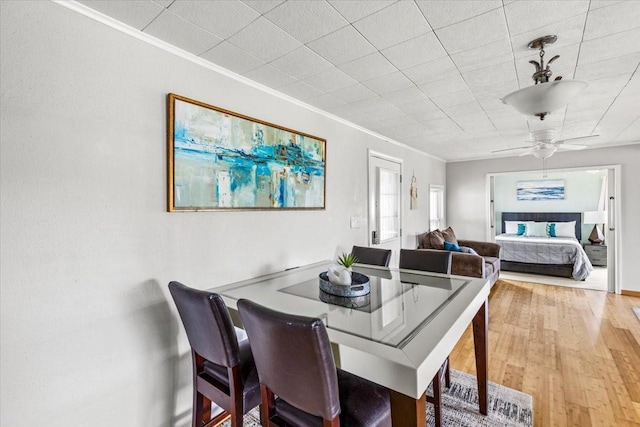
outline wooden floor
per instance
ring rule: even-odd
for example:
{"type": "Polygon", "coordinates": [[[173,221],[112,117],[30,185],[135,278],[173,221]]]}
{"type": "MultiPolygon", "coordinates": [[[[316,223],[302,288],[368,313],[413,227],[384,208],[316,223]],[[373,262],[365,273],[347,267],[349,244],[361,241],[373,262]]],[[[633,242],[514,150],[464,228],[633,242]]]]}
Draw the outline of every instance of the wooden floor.
{"type": "MultiPolygon", "coordinates": [[[[510,280],[500,280],[492,289],[489,305],[489,380],[533,395],[535,426],[640,426],[640,322],[631,307],[640,307],[640,298],[610,294],[603,292],[526,283],[510,280]]],[[[469,327],[451,354],[450,361],[453,369],[475,374],[472,331],[469,327]]]]}

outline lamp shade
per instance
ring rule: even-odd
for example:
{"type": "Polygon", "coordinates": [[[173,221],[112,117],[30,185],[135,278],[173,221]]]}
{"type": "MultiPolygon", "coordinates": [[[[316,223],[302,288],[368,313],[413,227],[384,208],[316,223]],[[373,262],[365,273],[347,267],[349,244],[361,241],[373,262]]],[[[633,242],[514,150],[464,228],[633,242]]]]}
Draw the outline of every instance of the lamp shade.
{"type": "Polygon", "coordinates": [[[513,106],[519,112],[526,115],[539,116],[544,115],[564,107],[568,104],[573,97],[588,86],[587,81],[575,80],[560,80],[557,81],[541,83],[518,90],[507,95],[502,99],[503,103],[513,106]]]}
{"type": "Polygon", "coordinates": [[[584,224],[603,224],[607,222],[607,211],[585,211],[584,214],[584,224]]]}

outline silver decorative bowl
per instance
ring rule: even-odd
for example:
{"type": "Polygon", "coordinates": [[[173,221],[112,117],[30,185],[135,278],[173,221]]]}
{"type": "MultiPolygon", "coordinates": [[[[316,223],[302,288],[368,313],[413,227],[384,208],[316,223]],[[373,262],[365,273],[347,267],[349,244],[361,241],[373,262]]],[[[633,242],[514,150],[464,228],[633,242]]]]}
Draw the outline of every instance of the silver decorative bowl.
{"type": "Polygon", "coordinates": [[[357,297],[369,294],[370,292],[370,288],[369,277],[360,273],[355,272],[351,272],[352,282],[350,286],[337,285],[330,283],[327,272],[322,272],[319,276],[319,285],[321,290],[329,294],[341,297],[357,297]]]}
{"type": "Polygon", "coordinates": [[[334,295],[327,293],[320,289],[319,292],[319,299],[324,302],[329,304],[341,306],[349,308],[359,308],[368,306],[370,303],[370,294],[354,297],[343,297],[334,295]]]}

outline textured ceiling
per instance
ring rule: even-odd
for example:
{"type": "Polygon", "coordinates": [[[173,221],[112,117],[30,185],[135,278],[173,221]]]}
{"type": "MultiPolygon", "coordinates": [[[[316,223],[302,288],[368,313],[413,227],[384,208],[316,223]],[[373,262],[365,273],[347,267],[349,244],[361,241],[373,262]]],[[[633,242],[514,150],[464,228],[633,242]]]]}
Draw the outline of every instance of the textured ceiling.
{"type": "Polygon", "coordinates": [[[184,1],[180,0],[104,1],[81,0],[83,4],[121,22],[243,76],[393,140],[449,161],[491,157],[491,151],[524,146],[530,131],[553,128],[561,139],[597,134],[601,135],[578,142],[593,147],[640,143],[640,1],[562,0],[383,1],[311,0],[184,1]],[[546,59],[560,55],[551,68],[555,76],[587,80],[590,85],[564,109],[552,112],[544,121],[521,115],[500,100],[512,91],[532,85],[533,66],[527,61],[538,59],[538,52],[527,47],[529,41],[548,34],[558,35],[558,41],[546,48],[546,59]]]}

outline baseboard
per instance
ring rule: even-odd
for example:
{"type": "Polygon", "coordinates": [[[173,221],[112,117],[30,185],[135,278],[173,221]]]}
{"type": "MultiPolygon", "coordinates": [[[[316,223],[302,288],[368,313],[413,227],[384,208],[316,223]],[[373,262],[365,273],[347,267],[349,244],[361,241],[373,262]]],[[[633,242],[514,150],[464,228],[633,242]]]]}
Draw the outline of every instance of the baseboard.
{"type": "Polygon", "coordinates": [[[621,294],[627,296],[637,297],[640,298],[640,291],[625,290],[621,290],[621,294]]]}

